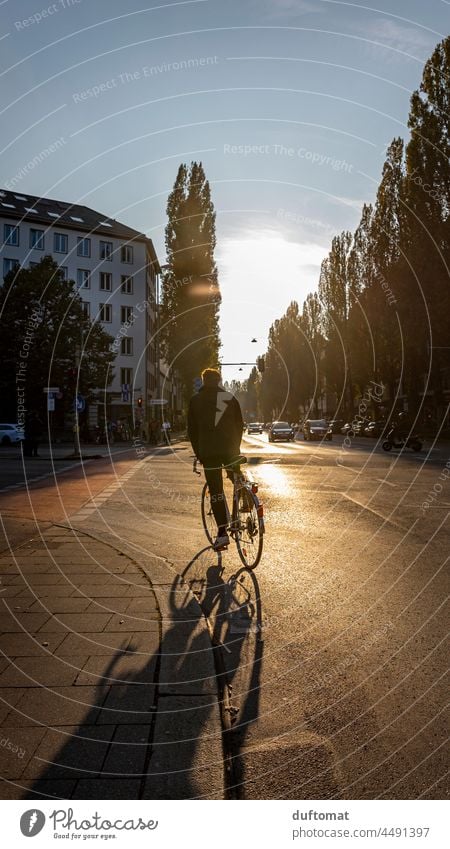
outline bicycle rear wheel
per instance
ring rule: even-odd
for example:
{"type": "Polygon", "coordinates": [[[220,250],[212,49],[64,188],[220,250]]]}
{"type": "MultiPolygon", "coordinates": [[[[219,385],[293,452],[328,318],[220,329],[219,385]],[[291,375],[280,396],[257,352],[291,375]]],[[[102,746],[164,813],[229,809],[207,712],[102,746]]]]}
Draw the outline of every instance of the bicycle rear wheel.
{"type": "Polygon", "coordinates": [[[217,527],[212,509],[208,484],[205,483],[202,491],[201,502],[201,511],[202,521],[207,538],[210,544],[213,544],[217,533],[217,527]]]}
{"type": "Polygon", "coordinates": [[[262,506],[254,494],[248,488],[244,488],[238,493],[237,516],[233,523],[234,527],[233,535],[235,540],[239,556],[244,566],[250,570],[256,568],[261,558],[263,545],[264,521],[262,515],[262,506]],[[249,503],[249,497],[251,500],[251,507],[249,503]]]}

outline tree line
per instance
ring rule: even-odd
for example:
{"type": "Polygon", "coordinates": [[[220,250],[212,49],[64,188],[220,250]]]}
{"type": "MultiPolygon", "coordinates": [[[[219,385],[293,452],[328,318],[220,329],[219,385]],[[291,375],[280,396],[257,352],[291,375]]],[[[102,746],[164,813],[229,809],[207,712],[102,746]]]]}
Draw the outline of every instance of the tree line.
{"type": "Polygon", "coordinates": [[[385,402],[390,411],[406,408],[414,416],[440,423],[448,416],[450,391],[450,295],[449,278],[450,254],[450,128],[449,124],[450,36],[439,43],[426,63],[419,90],[412,93],[408,123],[410,134],[407,144],[400,138],[394,138],[388,147],[374,204],[365,204],[355,233],[344,231],[332,239],[330,250],[321,266],[317,291],[308,295],[301,309],[295,299],[270,328],[263,375],[254,368],[247,382],[246,406],[267,421],[275,415],[297,421],[300,415],[313,416],[321,412],[345,418],[352,416],[367,386],[372,382],[383,385],[385,402]]]}

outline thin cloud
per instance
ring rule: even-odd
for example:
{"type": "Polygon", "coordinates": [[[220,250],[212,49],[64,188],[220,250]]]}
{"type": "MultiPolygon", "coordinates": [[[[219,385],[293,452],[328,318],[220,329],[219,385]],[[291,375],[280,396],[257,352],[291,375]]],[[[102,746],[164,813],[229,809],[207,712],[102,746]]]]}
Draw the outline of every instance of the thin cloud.
{"type": "Polygon", "coordinates": [[[273,19],[287,16],[292,19],[293,17],[312,13],[323,14],[323,9],[308,0],[253,0],[252,7],[259,12],[262,19],[273,19]]]}
{"type": "Polygon", "coordinates": [[[378,54],[383,50],[383,45],[398,52],[397,56],[390,49],[387,56],[383,51],[385,60],[392,61],[396,59],[404,60],[404,54],[408,54],[421,60],[433,49],[435,42],[435,38],[419,29],[384,18],[379,18],[363,26],[358,27],[358,31],[366,38],[372,39],[378,44],[373,44],[370,49],[378,54]]]}

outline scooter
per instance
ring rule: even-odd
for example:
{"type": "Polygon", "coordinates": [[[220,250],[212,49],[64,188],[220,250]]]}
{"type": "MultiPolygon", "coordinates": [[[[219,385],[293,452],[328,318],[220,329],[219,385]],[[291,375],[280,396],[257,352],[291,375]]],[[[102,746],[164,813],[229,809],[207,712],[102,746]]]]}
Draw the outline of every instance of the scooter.
{"type": "Polygon", "coordinates": [[[404,438],[396,439],[392,429],[388,434],[387,439],[382,444],[382,449],[388,452],[393,448],[399,449],[408,448],[416,452],[420,452],[422,449],[423,443],[420,437],[416,434],[411,436],[406,439],[404,438]]]}

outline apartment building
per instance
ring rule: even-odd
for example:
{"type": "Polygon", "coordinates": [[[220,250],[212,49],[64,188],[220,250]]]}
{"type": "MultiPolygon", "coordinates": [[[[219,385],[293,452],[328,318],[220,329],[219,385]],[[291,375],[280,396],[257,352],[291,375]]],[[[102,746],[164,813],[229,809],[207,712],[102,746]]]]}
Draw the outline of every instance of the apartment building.
{"type": "MultiPolygon", "coordinates": [[[[156,333],[160,267],[152,241],[140,232],[85,206],[3,190],[0,194],[1,279],[17,264],[28,269],[49,254],[62,270],[66,279],[72,280],[82,299],[86,313],[92,321],[99,321],[113,338],[113,349],[116,354],[113,381],[107,392],[106,407],[108,417],[112,420],[131,417],[145,423],[152,414],[151,400],[158,394],[160,382],[159,360],[156,333]]],[[[92,427],[98,422],[96,404],[90,404],[89,423],[92,427]]]]}

